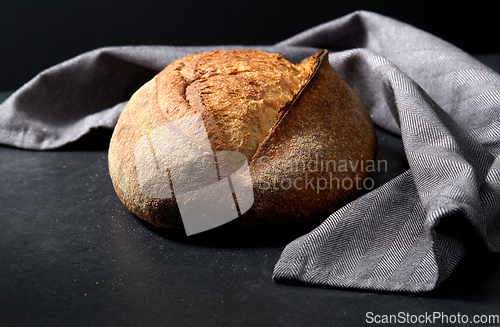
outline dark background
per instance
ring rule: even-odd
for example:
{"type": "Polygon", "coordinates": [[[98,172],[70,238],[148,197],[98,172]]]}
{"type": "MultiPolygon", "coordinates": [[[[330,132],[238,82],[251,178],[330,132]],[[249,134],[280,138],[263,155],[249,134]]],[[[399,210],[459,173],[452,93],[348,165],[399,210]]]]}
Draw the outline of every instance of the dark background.
{"type": "Polygon", "coordinates": [[[496,1],[437,1],[433,0],[407,1],[371,1],[367,0],[327,1],[309,0],[298,2],[267,0],[256,0],[241,2],[228,0],[218,1],[169,0],[165,1],[144,0],[140,1],[116,0],[59,1],[55,0],[42,1],[28,0],[24,1],[2,0],[0,4],[0,90],[15,90],[42,70],[86,51],[105,46],[126,45],[212,45],[225,44],[248,45],[270,45],[292,36],[304,30],[334,19],[356,10],[369,10],[401,20],[434,34],[475,55],[500,52],[498,13],[496,1]]]}
{"type": "MultiPolygon", "coordinates": [[[[159,231],[128,213],[114,192],[108,173],[106,152],[110,134],[105,134],[92,133],[76,143],[58,151],[28,151],[0,146],[0,228],[0,326],[291,326],[362,326],[368,311],[381,314],[442,312],[446,314],[497,314],[500,306],[500,274],[499,255],[488,253],[477,242],[449,278],[436,291],[416,294],[371,292],[274,283],[271,278],[272,271],[285,245],[302,233],[275,233],[265,237],[233,235],[186,237],[174,231],[159,231]]],[[[266,45],[278,42],[304,30],[360,9],[381,13],[411,24],[436,35],[475,55],[500,52],[498,10],[492,1],[488,7],[476,1],[418,1],[413,2],[308,0],[283,7],[274,0],[249,0],[243,6],[230,1],[198,2],[186,0],[157,2],[144,0],[133,3],[129,1],[24,1],[0,0],[0,102],[8,95],[2,92],[16,89],[42,70],[86,51],[104,46],[125,45],[207,45],[217,44],[266,45]]],[[[500,70],[498,55],[491,62],[500,70]]]]}

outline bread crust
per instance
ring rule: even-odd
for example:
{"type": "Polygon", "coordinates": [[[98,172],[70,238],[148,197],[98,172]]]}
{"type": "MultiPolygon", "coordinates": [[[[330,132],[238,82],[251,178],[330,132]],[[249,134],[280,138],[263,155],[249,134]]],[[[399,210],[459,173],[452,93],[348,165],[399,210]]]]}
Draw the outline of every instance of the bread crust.
{"type": "MultiPolygon", "coordinates": [[[[280,107],[276,122],[252,155],[249,167],[253,184],[254,202],[250,210],[232,222],[233,226],[271,226],[304,222],[332,212],[357,196],[360,190],[355,187],[345,188],[332,187],[332,181],[348,179],[352,181],[363,180],[369,176],[369,171],[362,169],[364,162],[375,159],[376,138],[372,120],[357,95],[336,73],[328,61],[328,51],[322,50],[301,64],[312,68],[303,67],[300,86],[290,99],[280,107]],[[332,169],[341,162],[357,163],[354,169],[332,169]],[[325,180],[328,187],[323,189],[325,180]]],[[[203,85],[195,82],[202,78],[196,69],[207,57],[202,54],[194,54],[174,62],[134,94],[121,115],[113,133],[109,150],[109,171],[115,189],[119,197],[130,212],[158,227],[182,228],[183,224],[175,198],[160,199],[147,197],[142,192],[138,181],[133,147],[139,139],[157,128],[184,117],[197,113],[201,114],[213,151],[236,150],[224,130],[225,126],[205,103],[201,94],[203,85]]],[[[223,53],[227,57],[220,60],[242,60],[242,55],[251,59],[258,52],[245,50],[236,50],[223,53]]],[[[216,67],[221,63],[213,62],[208,67],[216,67]]],[[[212,60],[218,53],[211,52],[212,60]]]]}

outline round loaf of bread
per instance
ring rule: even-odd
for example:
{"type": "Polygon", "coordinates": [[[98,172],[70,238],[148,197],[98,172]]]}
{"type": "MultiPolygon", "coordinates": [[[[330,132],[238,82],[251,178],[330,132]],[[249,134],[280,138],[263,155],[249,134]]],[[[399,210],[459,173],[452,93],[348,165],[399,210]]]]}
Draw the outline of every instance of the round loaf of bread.
{"type": "MultiPolygon", "coordinates": [[[[222,50],[189,55],[172,63],[134,94],[123,111],[114,130],[109,149],[109,172],[118,196],[130,212],[158,227],[180,228],[184,226],[180,209],[182,196],[211,183],[215,185],[237,169],[222,173],[222,155],[239,152],[244,163],[236,166],[246,168],[251,195],[248,207],[237,206],[238,216],[231,224],[242,226],[266,226],[304,222],[332,212],[360,194],[364,181],[370,174],[366,164],[374,160],[376,149],[376,138],[372,120],[357,95],[336,73],[328,61],[328,51],[322,50],[298,64],[289,63],[282,55],[250,50],[222,50]],[[214,163],[219,169],[213,174],[214,163]]],[[[236,181],[233,177],[230,192],[235,202],[238,197],[236,181]]]]}

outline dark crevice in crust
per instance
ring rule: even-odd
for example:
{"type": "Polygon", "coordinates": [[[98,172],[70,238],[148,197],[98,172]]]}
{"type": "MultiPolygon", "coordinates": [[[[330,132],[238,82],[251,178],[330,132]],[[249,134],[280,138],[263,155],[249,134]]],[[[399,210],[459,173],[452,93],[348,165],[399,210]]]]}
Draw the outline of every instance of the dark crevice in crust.
{"type": "Polygon", "coordinates": [[[181,71],[185,66],[186,65],[182,62],[179,62],[179,66],[174,69],[179,76],[184,80],[185,84],[184,83],[182,92],[179,93],[184,100],[189,104],[189,102],[186,97],[186,90],[187,88],[190,84],[186,79],[182,73],[181,71]]]}
{"type": "MultiPolygon", "coordinates": [[[[269,135],[274,131],[275,127],[277,127],[281,122],[293,105],[313,79],[320,67],[324,57],[328,55],[328,50],[321,50],[312,57],[317,61],[314,69],[307,80],[297,93],[294,96],[280,111],[283,111],[283,113],[275,124],[273,128],[270,132],[269,135]]],[[[264,143],[265,139],[264,141],[261,143],[264,143]]]]}
{"type": "Polygon", "coordinates": [[[289,102],[288,102],[279,110],[280,114],[278,119],[266,137],[259,145],[253,157],[256,157],[260,150],[268,140],[275,130],[282,122],[284,118],[292,108],[294,104],[310,83],[315,76],[321,65],[325,57],[328,57],[328,50],[321,50],[316,53],[312,58],[316,60],[316,64],[313,70],[307,80],[300,89],[289,102]]]}

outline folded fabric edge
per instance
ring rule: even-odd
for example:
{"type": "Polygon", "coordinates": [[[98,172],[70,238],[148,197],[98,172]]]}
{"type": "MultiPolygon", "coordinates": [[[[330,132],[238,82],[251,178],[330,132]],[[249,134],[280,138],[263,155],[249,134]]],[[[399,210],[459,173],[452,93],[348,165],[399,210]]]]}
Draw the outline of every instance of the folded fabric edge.
{"type": "MultiPolygon", "coordinates": [[[[435,289],[448,278],[465,254],[466,248],[461,240],[464,228],[444,228],[443,224],[452,221],[455,216],[451,212],[436,226],[437,220],[432,217],[435,213],[425,213],[412,180],[411,172],[409,170],[341,208],[328,217],[323,223],[309,233],[298,238],[286,246],[276,264],[272,277],[277,283],[299,283],[341,288],[402,292],[428,292],[435,289]],[[392,197],[395,205],[405,199],[409,201],[406,206],[407,213],[405,218],[394,220],[401,212],[393,204],[385,205],[380,201],[394,188],[397,194],[392,197]],[[382,240],[385,246],[377,246],[382,240]],[[373,215],[374,211],[380,214],[373,215]]],[[[460,226],[466,227],[466,220],[462,218],[460,226]]]]}
{"type": "MultiPolygon", "coordinates": [[[[272,278],[275,282],[285,284],[291,284],[316,285],[322,287],[353,289],[368,291],[385,291],[407,293],[416,293],[429,292],[435,290],[438,285],[437,281],[421,284],[417,284],[397,282],[393,282],[381,279],[366,279],[341,277],[337,276],[328,280],[328,282],[320,282],[312,280],[308,280],[304,281],[299,278],[290,276],[290,272],[293,268],[293,264],[279,263],[275,268],[272,278]]],[[[319,274],[324,273],[320,271],[319,274]]]]}

